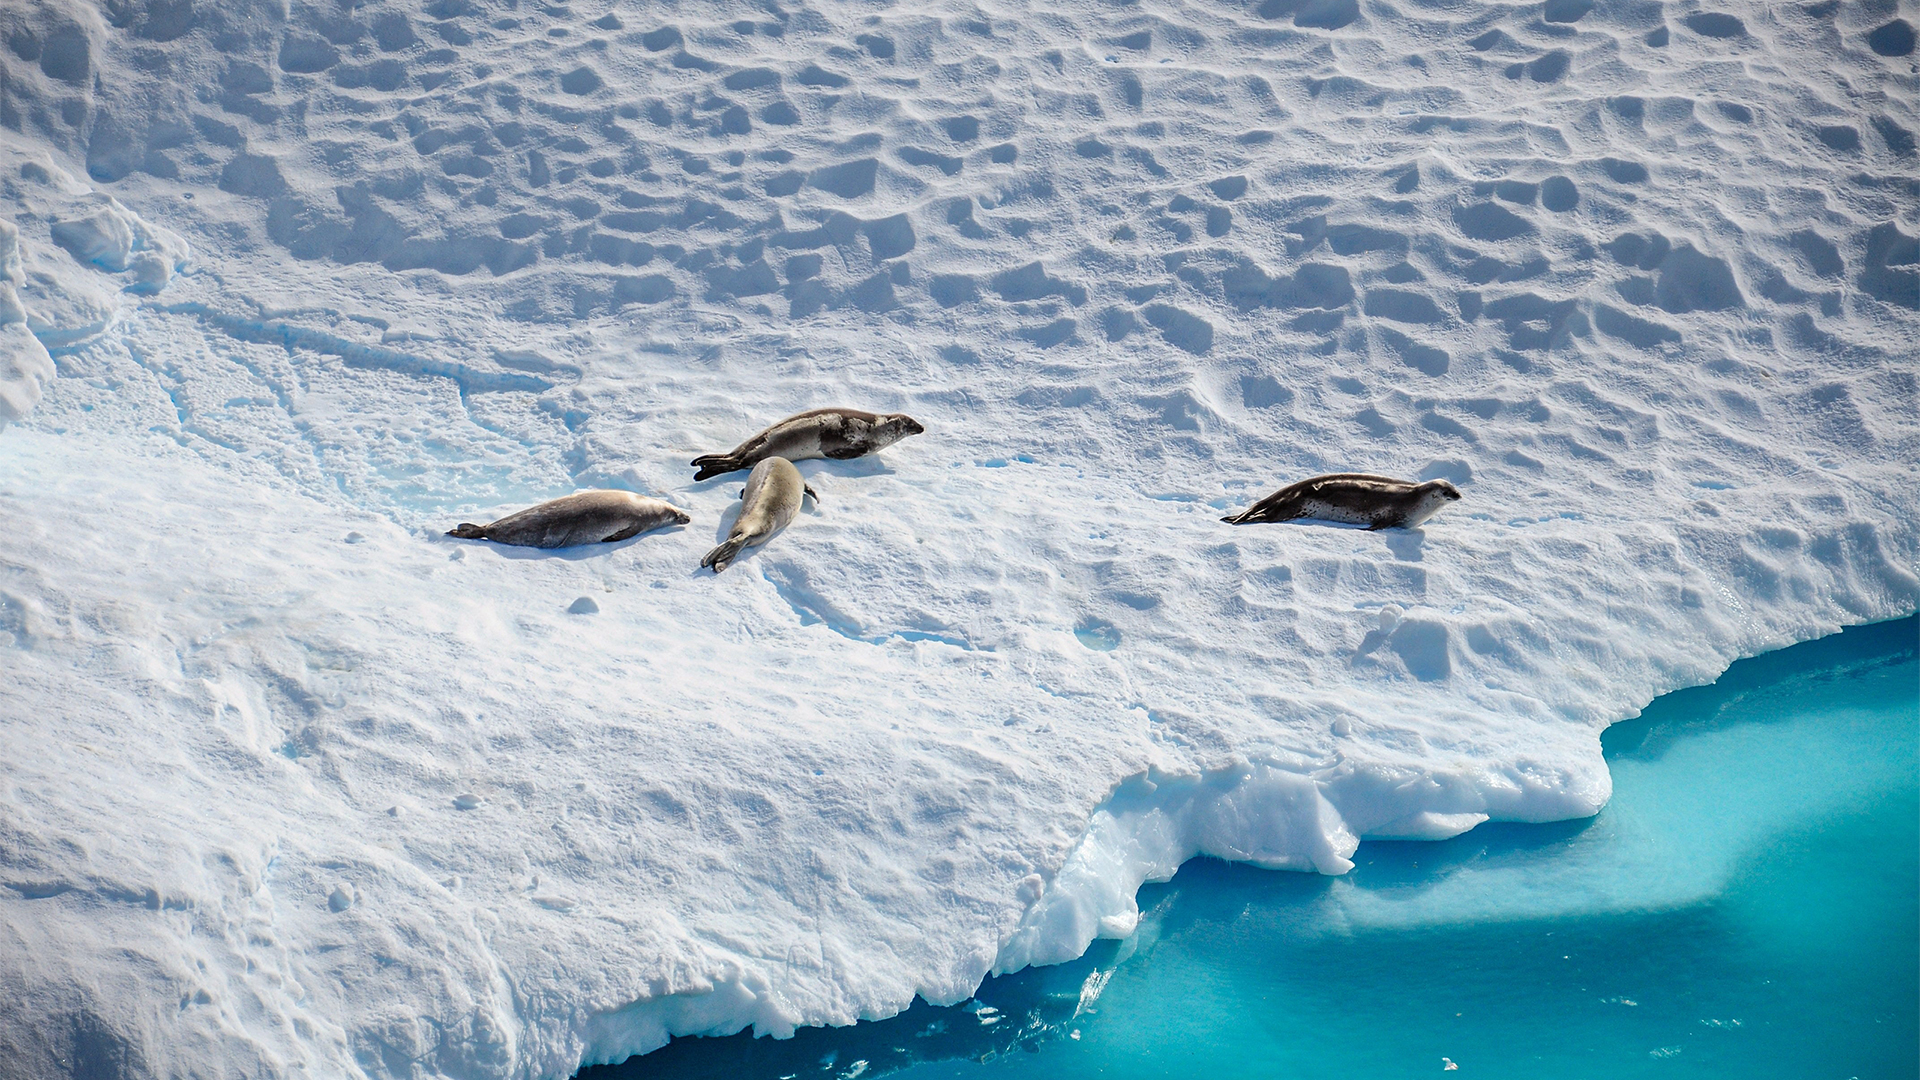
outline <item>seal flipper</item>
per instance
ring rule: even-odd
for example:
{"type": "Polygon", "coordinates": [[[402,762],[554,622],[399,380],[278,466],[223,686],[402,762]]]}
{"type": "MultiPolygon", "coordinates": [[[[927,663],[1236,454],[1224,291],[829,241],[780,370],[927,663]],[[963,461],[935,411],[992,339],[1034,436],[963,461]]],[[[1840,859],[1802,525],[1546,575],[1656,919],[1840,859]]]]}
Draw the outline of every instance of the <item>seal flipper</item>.
{"type": "Polygon", "coordinates": [[[698,470],[694,478],[695,482],[703,481],[711,477],[742,469],[746,466],[740,459],[726,454],[700,456],[691,462],[698,470]]]}
{"type": "Polygon", "coordinates": [[[701,567],[711,567],[716,574],[725,570],[748,543],[745,537],[732,538],[712,549],[701,561],[701,567]]]}
{"type": "Polygon", "coordinates": [[[816,492],[809,486],[803,485],[803,496],[812,497],[817,507],[820,505],[820,499],[816,492]]]}
{"type": "Polygon", "coordinates": [[[1269,505],[1257,504],[1237,515],[1221,519],[1235,525],[1280,523],[1298,519],[1301,515],[1296,512],[1277,508],[1269,505]]]}
{"type": "Polygon", "coordinates": [[[455,529],[448,531],[446,535],[458,538],[482,540],[487,539],[486,532],[486,527],[469,523],[461,523],[455,529]]]}

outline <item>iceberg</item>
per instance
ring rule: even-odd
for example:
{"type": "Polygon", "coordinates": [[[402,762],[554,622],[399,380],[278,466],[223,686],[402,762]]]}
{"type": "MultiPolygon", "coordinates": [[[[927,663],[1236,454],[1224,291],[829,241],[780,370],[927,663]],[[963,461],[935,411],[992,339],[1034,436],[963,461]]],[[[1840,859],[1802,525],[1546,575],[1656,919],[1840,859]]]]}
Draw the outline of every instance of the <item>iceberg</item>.
{"type": "Polygon", "coordinates": [[[1599,733],[1670,689],[1710,682],[1735,659],[1916,610],[1916,244],[1909,177],[1918,115],[1898,29],[1858,8],[1740,5],[1671,22],[1659,8],[1281,4],[1140,8],[526,5],[500,0],[268,5],[21,0],[0,19],[0,868],[1,1074],[555,1078],[693,1033],[788,1033],[965,1000],[989,973],[1063,960],[1139,924],[1135,891],[1197,855],[1338,875],[1363,838],[1445,839],[1485,821],[1546,822],[1595,814],[1612,790],[1599,733]],[[927,432],[870,458],[799,465],[822,501],[720,578],[695,571],[732,512],[738,476],[693,483],[687,462],[802,409],[834,405],[911,413],[927,432]],[[1219,516],[1297,478],[1347,470],[1451,481],[1465,496],[1416,531],[1220,524],[1219,516]],[[554,553],[459,543],[444,530],[592,487],[663,497],[693,515],[689,527],[554,553]]]}

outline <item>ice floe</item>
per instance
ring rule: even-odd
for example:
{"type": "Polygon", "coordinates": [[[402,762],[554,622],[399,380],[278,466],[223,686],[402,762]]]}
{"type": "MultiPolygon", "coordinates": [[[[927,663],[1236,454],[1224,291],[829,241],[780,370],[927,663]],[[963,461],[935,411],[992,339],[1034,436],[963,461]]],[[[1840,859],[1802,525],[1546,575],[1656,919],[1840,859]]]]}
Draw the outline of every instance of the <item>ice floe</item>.
{"type": "Polygon", "coordinates": [[[23,0],[0,7],[0,506],[0,1034],[26,1075],[106,1061],[130,1075],[557,1077],[688,1034],[846,1023],[967,996],[988,972],[1065,958],[1136,925],[1133,890],[1196,854],[1337,874],[1362,837],[1443,838],[1486,820],[1546,821],[1593,814],[1611,789],[1597,734],[1664,691],[1713,679],[1732,659],[1915,609],[1919,295],[1911,25],[1858,6],[1308,3],[894,9],[818,0],[772,6],[387,0],[357,5],[23,0]],[[858,461],[799,463],[822,504],[719,578],[694,572],[735,506],[739,476],[694,483],[687,462],[804,408],[910,412],[927,432],[858,461]],[[1413,532],[1218,521],[1285,482],[1345,470],[1452,482],[1464,497],[1413,532]],[[590,487],[665,498],[694,516],[687,528],[555,552],[457,543],[443,532],[590,487]]]}

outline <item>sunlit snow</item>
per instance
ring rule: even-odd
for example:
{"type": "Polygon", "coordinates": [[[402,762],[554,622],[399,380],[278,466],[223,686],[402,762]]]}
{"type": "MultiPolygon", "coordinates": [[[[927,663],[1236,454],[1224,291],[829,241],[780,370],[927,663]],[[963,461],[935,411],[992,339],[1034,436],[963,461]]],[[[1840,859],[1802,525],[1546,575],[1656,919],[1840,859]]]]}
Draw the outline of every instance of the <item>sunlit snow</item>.
{"type": "Polygon", "coordinates": [[[12,0],[0,7],[0,975],[0,1041],[18,1074],[551,1078],[657,1047],[671,1034],[845,1023],[967,997],[988,972],[1065,959],[1136,926],[1135,888],[1196,854],[1340,874],[1361,837],[1443,838],[1488,819],[1542,821],[1593,814],[1611,790],[1597,735],[1665,690],[1712,680],[1733,659],[1915,609],[1920,543],[1914,34],[1888,4],[1233,2],[998,6],[687,2],[12,0]],[[725,531],[743,474],[693,484],[690,465],[790,413],[831,404],[910,413],[927,432],[855,461],[800,463],[821,501],[719,578],[696,565],[725,531]],[[1340,470],[1453,481],[1465,495],[1415,532],[1219,522],[1285,482],[1340,470]],[[444,530],[595,486],[664,497],[694,520],[612,545],[547,552],[451,540],[444,530]]]}

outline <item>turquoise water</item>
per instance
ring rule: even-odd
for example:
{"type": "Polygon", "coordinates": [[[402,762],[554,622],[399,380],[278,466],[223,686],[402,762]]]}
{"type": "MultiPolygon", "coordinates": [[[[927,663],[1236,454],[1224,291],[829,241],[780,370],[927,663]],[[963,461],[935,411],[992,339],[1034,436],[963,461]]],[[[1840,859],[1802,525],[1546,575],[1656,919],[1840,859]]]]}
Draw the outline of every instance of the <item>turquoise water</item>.
{"type": "Polygon", "coordinates": [[[1170,882],[1141,890],[1142,931],[1130,942],[1101,942],[1079,962],[987,981],[974,1001],[842,1029],[801,1031],[794,1039],[683,1039],[626,1065],[585,1070],[583,1080],[719,1077],[1000,1080],[1075,1077],[1408,1077],[1456,1072],[1463,1077],[1910,1078],[1920,1073],[1920,624],[1912,618],[1860,629],[1737,664],[1715,685],[1671,694],[1604,736],[1616,795],[1596,819],[1543,826],[1488,824],[1446,843],[1364,843],[1352,874],[1336,879],[1195,860],[1170,882]]]}

